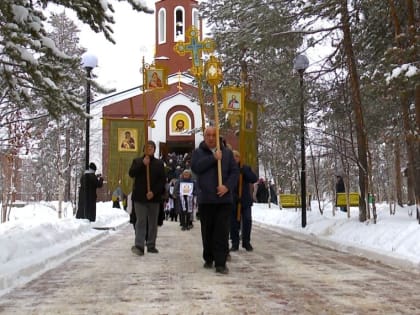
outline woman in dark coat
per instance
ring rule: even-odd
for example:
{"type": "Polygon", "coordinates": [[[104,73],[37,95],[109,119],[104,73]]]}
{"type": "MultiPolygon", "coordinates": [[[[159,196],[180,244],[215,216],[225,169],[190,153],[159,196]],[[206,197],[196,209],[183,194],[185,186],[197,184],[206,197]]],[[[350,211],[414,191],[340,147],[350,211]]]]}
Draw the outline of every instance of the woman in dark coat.
{"type": "Polygon", "coordinates": [[[103,178],[99,175],[95,175],[97,168],[94,163],[89,163],[89,169],[85,171],[80,180],[81,185],[79,191],[78,209],[76,214],[76,218],[81,219],[88,219],[93,223],[96,219],[96,200],[97,198],[96,189],[102,187],[103,183],[103,178]]]}

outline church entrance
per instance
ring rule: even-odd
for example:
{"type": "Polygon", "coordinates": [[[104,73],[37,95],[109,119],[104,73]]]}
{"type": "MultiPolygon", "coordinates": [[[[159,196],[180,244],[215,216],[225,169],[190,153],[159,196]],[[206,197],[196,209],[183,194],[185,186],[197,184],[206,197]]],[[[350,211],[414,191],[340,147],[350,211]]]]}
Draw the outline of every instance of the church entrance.
{"type": "Polygon", "coordinates": [[[183,155],[186,153],[190,154],[195,148],[194,146],[194,142],[192,141],[182,141],[184,142],[176,141],[169,141],[166,143],[160,143],[160,148],[159,148],[162,155],[162,156],[166,157],[169,153],[174,153],[177,155],[183,155]]]}

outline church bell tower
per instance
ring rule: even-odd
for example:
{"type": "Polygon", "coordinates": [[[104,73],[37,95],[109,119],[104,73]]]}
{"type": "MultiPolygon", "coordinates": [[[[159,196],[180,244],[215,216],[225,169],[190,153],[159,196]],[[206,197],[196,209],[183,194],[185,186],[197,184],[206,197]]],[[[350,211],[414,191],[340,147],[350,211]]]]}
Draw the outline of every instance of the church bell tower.
{"type": "Polygon", "coordinates": [[[189,56],[181,56],[173,50],[175,45],[179,40],[183,42],[188,41],[186,34],[190,27],[193,26],[199,30],[199,40],[202,40],[202,22],[199,15],[198,5],[198,1],[190,0],[162,0],[155,3],[155,23],[156,27],[155,42],[156,51],[155,56],[155,62],[167,69],[169,75],[179,71],[184,72],[188,70],[191,66],[191,61],[189,56]]]}

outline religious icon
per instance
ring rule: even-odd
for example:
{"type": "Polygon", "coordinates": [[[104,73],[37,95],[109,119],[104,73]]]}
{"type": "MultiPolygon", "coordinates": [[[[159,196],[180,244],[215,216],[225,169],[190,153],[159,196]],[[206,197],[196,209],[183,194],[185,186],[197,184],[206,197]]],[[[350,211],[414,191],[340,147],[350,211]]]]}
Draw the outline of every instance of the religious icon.
{"type": "Polygon", "coordinates": [[[146,83],[147,89],[154,89],[163,88],[165,84],[164,74],[164,70],[162,69],[147,69],[146,72],[146,83]]]}
{"type": "Polygon", "coordinates": [[[185,120],[179,119],[176,121],[176,125],[175,132],[181,132],[185,130],[184,127],[185,124],[184,121],[185,120]]]}
{"type": "Polygon", "coordinates": [[[181,195],[186,196],[192,196],[193,190],[193,188],[194,184],[190,182],[181,182],[180,185],[180,191],[181,195]]]}
{"type": "Polygon", "coordinates": [[[231,110],[238,111],[242,109],[244,98],[244,93],[243,88],[239,87],[226,87],[222,89],[223,93],[223,106],[225,110],[231,110]]]}
{"type": "Polygon", "coordinates": [[[234,94],[232,94],[230,99],[228,103],[228,108],[231,109],[240,109],[240,104],[236,97],[238,97],[234,94]]]}
{"type": "Polygon", "coordinates": [[[251,111],[247,111],[245,117],[245,129],[253,129],[254,124],[253,121],[253,115],[251,111]]]}
{"type": "Polygon", "coordinates": [[[133,152],[137,151],[137,129],[129,128],[118,128],[118,151],[133,152]]]}
{"type": "Polygon", "coordinates": [[[187,131],[191,128],[190,125],[190,119],[185,112],[175,112],[170,118],[170,134],[173,135],[190,135],[185,131],[187,131]]]}

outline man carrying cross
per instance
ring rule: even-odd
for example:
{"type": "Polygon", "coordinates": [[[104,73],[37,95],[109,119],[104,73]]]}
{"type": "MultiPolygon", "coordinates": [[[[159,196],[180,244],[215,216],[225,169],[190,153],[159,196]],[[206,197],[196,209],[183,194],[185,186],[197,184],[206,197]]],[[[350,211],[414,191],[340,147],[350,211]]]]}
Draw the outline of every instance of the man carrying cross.
{"type": "Polygon", "coordinates": [[[204,130],[204,141],[202,141],[197,149],[193,151],[191,162],[191,169],[197,177],[198,195],[197,202],[200,215],[201,231],[203,250],[204,268],[212,268],[214,263],[217,273],[227,274],[229,271],[226,265],[226,260],[229,250],[229,238],[230,216],[233,205],[233,193],[239,177],[239,168],[233,157],[233,153],[230,149],[223,146],[217,149],[217,136],[216,127],[210,126],[204,130]],[[222,176],[222,183],[219,183],[218,166],[220,160],[222,176]]]}

